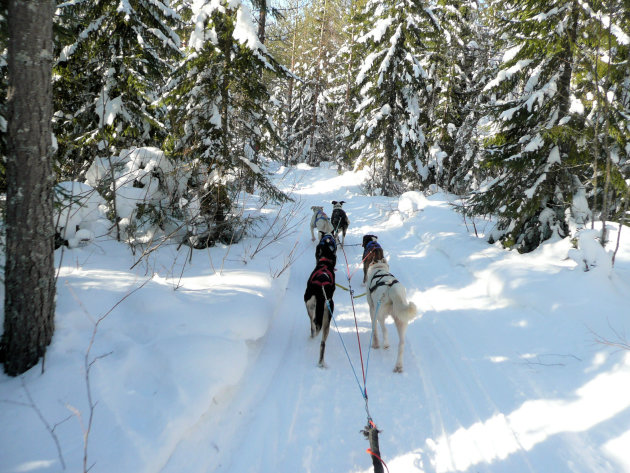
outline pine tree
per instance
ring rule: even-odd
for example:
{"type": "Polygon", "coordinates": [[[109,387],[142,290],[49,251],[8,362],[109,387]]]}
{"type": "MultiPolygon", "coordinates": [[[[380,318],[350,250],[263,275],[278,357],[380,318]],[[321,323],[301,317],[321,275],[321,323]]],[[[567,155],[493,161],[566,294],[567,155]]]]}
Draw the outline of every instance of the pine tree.
{"type": "Polygon", "coordinates": [[[75,178],[99,154],[115,154],[122,149],[144,146],[160,146],[167,133],[163,126],[163,111],[155,106],[161,89],[170,73],[172,60],[181,55],[179,37],[174,31],[181,19],[169,5],[168,0],[137,0],[121,2],[117,0],[98,0],[94,1],[65,2],[59,10],[57,26],[58,60],[55,69],[55,133],[58,137],[61,174],[75,178]]]}
{"type": "Polygon", "coordinates": [[[355,166],[371,166],[375,171],[373,187],[379,187],[382,195],[390,195],[401,190],[403,185],[421,185],[429,180],[428,149],[425,136],[428,125],[428,110],[433,89],[433,76],[435,41],[441,33],[437,20],[431,9],[417,1],[369,0],[362,16],[367,31],[358,41],[366,45],[366,55],[357,75],[357,84],[360,88],[362,101],[356,111],[361,116],[353,131],[353,148],[359,153],[355,166]]]}
{"type": "Polygon", "coordinates": [[[342,167],[351,167],[357,155],[350,150],[351,143],[350,139],[357,117],[353,110],[359,105],[359,89],[356,85],[354,73],[359,68],[364,51],[364,45],[357,42],[360,31],[359,17],[361,12],[365,8],[366,0],[351,0],[343,17],[343,36],[344,40],[337,52],[331,59],[329,75],[330,79],[325,95],[329,98],[329,104],[332,114],[331,122],[334,126],[330,138],[332,142],[332,160],[342,167]]]}
{"type": "MultiPolygon", "coordinates": [[[[622,1],[612,2],[594,2],[584,7],[586,11],[586,24],[582,38],[583,46],[579,48],[579,60],[582,68],[576,79],[579,96],[585,109],[585,137],[592,156],[592,178],[586,183],[589,190],[590,205],[602,221],[623,219],[623,214],[627,206],[629,186],[626,180],[630,175],[630,68],[629,64],[630,38],[627,33],[630,22],[630,2],[626,1],[625,9],[622,1]],[[623,14],[612,15],[619,12],[623,14]]],[[[605,245],[607,238],[607,225],[602,225],[601,243],[605,245]]],[[[598,216],[591,217],[591,227],[598,216]]]]}
{"type": "Polygon", "coordinates": [[[578,0],[565,0],[554,3],[553,7],[540,0],[530,0],[526,2],[509,1],[492,4],[496,15],[502,17],[502,28],[498,35],[507,41],[503,62],[496,77],[486,85],[486,90],[494,96],[492,112],[494,132],[487,142],[485,163],[497,177],[484,189],[473,197],[473,211],[478,214],[497,213],[499,218],[497,230],[490,239],[500,238],[508,247],[514,246],[520,251],[530,251],[553,235],[566,236],[568,232],[568,215],[579,175],[585,173],[584,154],[576,139],[581,124],[571,116],[574,94],[572,80],[574,76],[576,43],[582,19],[578,0]]]}
{"type": "Polygon", "coordinates": [[[289,82],[290,91],[285,96],[291,97],[290,118],[285,119],[289,128],[288,143],[296,161],[305,161],[312,165],[332,159],[335,152],[334,145],[338,126],[330,93],[330,83],[334,74],[331,64],[332,59],[343,43],[343,20],[346,9],[344,0],[317,0],[304,9],[304,13],[294,18],[296,23],[292,28],[292,57],[299,57],[291,63],[298,80],[289,82]]]}
{"type": "Polygon", "coordinates": [[[446,190],[462,194],[470,189],[474,183],[469,165],[463,166],[464,162],[471,163],[475,152],[476,142],[475,132],[477,123],[480,117],[479,94],[479,76],[485,64],[484,44],[489,38],[487,30],[483,25],[476,2],[468,0],[438,0],[435,14],[440,20],[443,32],[437,46],[435,74],[436,83],[433,103],[429,111],[431,127],[427,137],[430,144],[433,161],[431,167],[431,181],[446,190]]]}
{"type": "Polygon", "coordinates": [[[191,197],[199,199],[206,226],[213,232],[212,226],[222,226],[236,191],[240,191],[247,180],[254,179],[264,193],[277,200],[286,197],[272,185],[265,173],[261,157],[274,157],[272,144],[279,139],[265,107],[270,97],[260,71],[283,75],[286,71],[271,56],[257,38],[248,8],[239,0],[206,2],[193,16],[194,30],[189,39],[190,50],[169,84],[167,102],[172,110],[171,124],[175,135],[174,154],[195,168],[191,197]]]}

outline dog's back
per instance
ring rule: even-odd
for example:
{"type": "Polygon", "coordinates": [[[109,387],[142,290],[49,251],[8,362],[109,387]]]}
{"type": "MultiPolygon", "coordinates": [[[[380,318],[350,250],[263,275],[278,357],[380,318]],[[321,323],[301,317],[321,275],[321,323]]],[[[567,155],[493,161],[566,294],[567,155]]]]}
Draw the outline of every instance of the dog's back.
{"type": "Polygon", "coordinates": [[[326,300],[327,299],[331,305],[332,310],[332,299],[335,287],[334,261],[325,257],[321,257],[318,261],[315,268],[310,275],[308,280],[304,298],[305,304],[313,297],[315,297],[316,303],[315,312],[313,321],[316,328],[316,334],[322,327],[323,316],[326,300]]]}
{"type": "Polygon", "coordinates": [[[336,202],[338,201],[332,201],[333,206],[333,210],[331,216],[331,222],[336,232],[341,231],[345,234],[345,232],[349,225],[349,220],[346,213],[342,207],[344,201],[336,202]]]}
{"type": "Polygon", "coordinates": [[[323,257],[327,258],[333,261],[333,267],[336,266],[336,253],[337,247],[335,239],[332,234],[325,234],[320,240],[316,247],[315,253],[316,261],[323,257]]]}
{"type": "Polygon", "coordinates": [[[313,241],[315,241],[314,230],[318,230],[320,239],[324,234],[333,232],[333,227],[329,218],[323,210],[323,206],[312,206],[311,208],[313,212],[312,218],[310,224],[311,236],[313,241]]]}
{"type": "Polygon", "coordinates": [[[373,300],[380,301],[384,309],[383,313],[388,313],[406,323],[413,319],[417,313],[417,309],[414,303],[407,300],[406,293],[406,289],[389,271],[389,265],[384,261],[378,261],[371,264],[368,273],[368,290],[373,300]],[[392,307],[388,309],[390,303],[392,307]]]}

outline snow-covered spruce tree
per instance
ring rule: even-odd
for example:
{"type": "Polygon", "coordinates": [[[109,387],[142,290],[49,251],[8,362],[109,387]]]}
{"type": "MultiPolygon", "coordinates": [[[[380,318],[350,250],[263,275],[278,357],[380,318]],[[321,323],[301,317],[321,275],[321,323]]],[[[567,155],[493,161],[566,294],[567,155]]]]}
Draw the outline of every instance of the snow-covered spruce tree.
{"type": "Polygon", "coordinates": [[[286,6],[286,10],[269,28],[271,40],[266,44],[271,54],[288,69],[289,75],[286,79],[282,77],[277,77],[272,80],[270,86],[273,101],[276,105],[272,110],[273,119],[277,126],[282,146],[280,151],[285,166],[297,161],[296,156],[301,148],[301,137],[295,134],[296,111],[301,108],[297,106],[299,95],[298,88],[302,80],[295,75],[299,62],[302,35],[299,27],[303,22],[303,4],[306,0],[288,0],[286,6]]]}
{"type": "Polygon", "coordinates": [[[180,20],[179,16],[169,5],[169,0],[79,0],[60,4],[56,19],[56,44],[58,57],[54,72],[54,90],[55,102],[54,129],[59,145],[59,173],[66,178],[76,179],[98,155],[116,155],[121,149],[145,146],[160,146],[166,134],[162,124],[163,111],[154,105],[165,82],[171,71],[171,62],[181,55],[179,37],[174,31],[180,20]]]}
{"type": "Polygon", "coordinates": [[[401,191],[403,185],[422,185],[428,182],[427,145],[425,137],[428,120],[427,109],[430,103],[432,89],[432,54],[436,39],[441,32],[434,14],[423,2],[408,0],[369,0],[363,14],[365,32],[358,41],[365,44],[367,54],[357,74],[357,84],[360,88],[362,101],[356,109],[359,117],[352,134],[352,146],[358,153],[354,167],[370,166],[374,171],[374,177],[367,190],[372,192],[378,188],[383,195],[389,195],[401,191]]]}
{"type": "Polygon", "coordinates": [[[194,28],[190,36],[188,54],[167,86],[168,94],[165,99],[171,110],[170,120],[174,137],[174,154],[194,169],[187,200],[193,204],[192,217],[198,224],[191,231],[195,234],[204,236],[208,245],[217,239],[231,241],[234,236],[232,225],[226,219],[235,195],[242,190],[245,182],[252,179],[256,182],[263,194],[275,200],[286,198],[269,180],[264,170],[264,159],[274,158],[272,143],[277,140],[277,134],[265,106],[270,99],[261,73],[285,74],[286,70],[275,61],[258,38],[248,7],[240,0],[208,1],[193,13],[194,28]]]}
{"type": "Polygon", "coordinates": [[[351,168],[357,155],[350,150],[350,137],[356,121],[356,115],[354,111],[360,102],[359,95],[359,89],[356,85],[355,74],[360,65],[365,44],[357,42],[360,33],[359,14],[365,9],[366,0],[350,0],[343,18],[343,42],[338,50],[331,59],[328,74],[328,87],[324,94],[328,97],[329,104],[332,114],[332,122],[334,126],[331,137],[332,143],[332,160],[340,166],[351,168]]]}
{"type": "Polygon", "coordinates": [[[490,106],[489,96],[483,92],[487,83],[496,76],[498,60],[496,50],[499,45],[494,36],[493,17],[484,4],[480,4],[475,13],[471,14],[474,27],[470,40],[466,45],[464,56],[466,66],[464,70],[468,71],[468,62],[472,62],[472,78],[467,78],[465,84],[467,88],[463,90],[463,105],[461,109],[463,121],[455,132],[452,154],[448,158],[448,190],[458,195],[465,195],[478,190],[481,184],[487,180],[492,171],[482,164],[484,151],[483,142],[490,106]]]}
{"type": "MultiPolygon", "coordinates": [[[[576,78],[580,99],[586,110],[585,115],[586,130],[582,138],[591,151],[592,179],[586,183],[590,206],[595,212],[591,221],[591,227],[595,219],[620,221],[627,206],[629,187],[626,181],[630,176],[630,64],[630,38],[627,33],[630,27],[630,8],[623,8],[623,1],[610,2],[592,2],[588,5],[584,4],[586,23],[578,56],[582,68],[576,78]]],[[[605,245],[607,238],[607,225],[602,225],[601,243],[605,245]]]]}
{"type": "Polygon", "coordinates": [[[477,145],[476,126],[480,116],[479,98],[480,94],[479,81],[483,77],[482,73],[486,56],[484,52],[484,42],[489,39],[487,30],[481,23],[480,13],[476,1],[466,0],[438,0],[435,12],[442,28],[435,57],[435,91],[433,97],[433,103],[429,110],[431,126],[428,132],[430,181],[438,185],[445,190],[463,194],[467,192],[475,182],[471,166],[477,145]]]}
{"type": "Polygon", "coordinates": [[[291,91],[285,95],[291,98],[291,119],[286,121],[291,130],[288,137],[296,160],[315,165],[322,161],[331,160],[334,153],[334,139],[337,125],[329,91],[329,83],[333,74],[330,67],[331,59],[343,42],[343,22],[345,9],[344,0],[318,0],[311,3],[297,19],[294,29],[292,52],[299,58],[292,63],[294,72],[300,79],[287,84],[291,91]]]}
{"type": "Polygon", "coordinates": [[[568,232],[568,220],[577,186],[586,169],[585,152],[576,139],[580,132],[580,119],[572,117],[575,98],[572,83],[574,74],[576,42],[583,19],[579,0],[564,0],[555,2],[553,8],[541,0],[499,2],[501,8],[494,13],[501,16],[503,25],[500,34],[505,46],[503,61],[496,77],[486,85],[486,91],[493,94],[493,132],[487,141],[485,163],[497,177],[472,197],[472,212],[479,214],[496,214],[499,218],[498,226],[489,239],[501,239],[505,245],[527,253],[553,235],[566,236],[568,232]]]}

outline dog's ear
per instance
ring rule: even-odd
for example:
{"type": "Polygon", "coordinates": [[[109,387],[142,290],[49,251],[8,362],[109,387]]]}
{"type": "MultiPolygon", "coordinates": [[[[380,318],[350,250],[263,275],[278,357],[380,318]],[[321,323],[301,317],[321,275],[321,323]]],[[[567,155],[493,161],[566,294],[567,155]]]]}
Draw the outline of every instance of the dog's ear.
{"type": "Polygon", "coordinates": [[[334,205],[338,203],[337,201],[332,201],[331,203],[334,205]]]}
{"type": "Polygon", "coordinates": [[[339,204],[343,205],[345,202],[346,201],[340,201],[339,204]]]}

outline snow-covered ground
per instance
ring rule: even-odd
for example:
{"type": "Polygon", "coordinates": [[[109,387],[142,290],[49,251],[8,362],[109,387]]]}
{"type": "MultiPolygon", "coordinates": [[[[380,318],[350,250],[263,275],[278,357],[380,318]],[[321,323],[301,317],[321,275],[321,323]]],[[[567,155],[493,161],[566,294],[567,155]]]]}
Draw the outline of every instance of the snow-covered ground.
{"type": "MultiPolygon", "coordinates": [[[[516,472],[630,472],[630,351],[610,344],[627,342],[630,283],[630,233],[626,228],[612,273],[603,264],[586,273],[570,257],[570,241],[554,241],[525,256],[510,252],[474,236],[473,222],[454,212],[448,196],[411,193],[398,198],[361,196],[361,174],[338,174],[334,168],[278,169],[276,180],[299,201],[299,212],[292,216],[290,204],[279,211],[298,225],[251,257],[260,239],[248,238],[237,245],[190,252],[173,244],[159,248],[130,269],[139,258],[124,245],[104,240],[63,253],[59,277],[56,330],[45,361],[17,379],[0,374],[0,473],[25,472],[160,473],[314,472],[363,473],[373,471],[367,441],[361,433],[367,422],[366,406],[350,363],[363,378],[350,293],[338,287],[334,299],[337,330],[331,330],[326,351],[327,369],[317,368],[319,340],[312,340],[302,297],[307,277],[315,264],[308,226],[311,205],[322,205],[331,214],[331,200],[343,200],[351,222],[345,253],[338,253],[337,282],[348,288],[348,273],[356,295],[363,294],[360,239],[364,233],[377,234],[395,275],[421,312],[408,328],[404,374],[393,373],[397,341],[396,330],[389,330],[393,348],[368,351],[370,327],[365,296],[353,301],[366,372],[369,413],[380,430],[380,451],[390,473],[516,472]]],[[[490,221],[476,220],[478,232],[490,231],[490,221]]]]}

